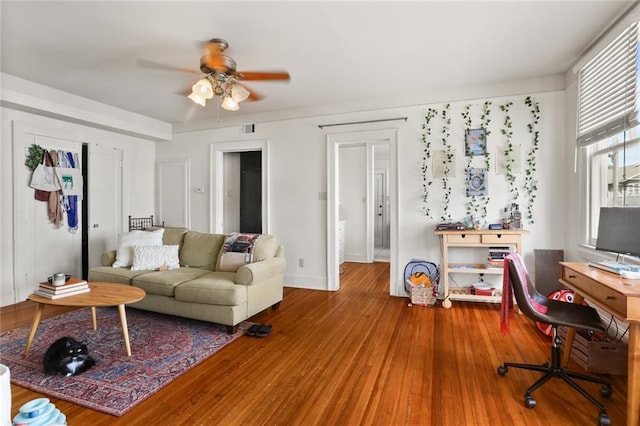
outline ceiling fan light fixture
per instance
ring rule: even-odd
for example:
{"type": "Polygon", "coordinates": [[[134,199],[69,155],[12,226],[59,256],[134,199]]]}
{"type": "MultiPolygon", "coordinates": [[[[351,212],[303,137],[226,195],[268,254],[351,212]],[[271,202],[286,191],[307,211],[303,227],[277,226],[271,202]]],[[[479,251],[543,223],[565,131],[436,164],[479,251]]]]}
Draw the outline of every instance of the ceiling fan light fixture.
{"type": "Polygon", "coordinates": [[[234,99],[230,96],[226,96],[222,99],[221,106],[222,108],[226,110],[232,111],[236,111],[240,108],[237,102],[233,100],[234,99]]]}
{"type": "Polygon", "coordinates": [[[243,101],[245,100],[249,97],[250,93],[246,88],[239,84],[234,84],[231,90],[231,96],[234,101],[238,103],[243,101]]]}

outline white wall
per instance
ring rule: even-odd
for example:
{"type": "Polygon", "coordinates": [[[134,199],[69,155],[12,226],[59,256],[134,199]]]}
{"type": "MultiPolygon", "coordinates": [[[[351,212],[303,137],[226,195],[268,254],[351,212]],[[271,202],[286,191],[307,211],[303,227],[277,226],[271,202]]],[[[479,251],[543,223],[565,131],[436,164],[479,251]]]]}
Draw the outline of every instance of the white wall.
{"type": "MultiPolygon", "coordinates": [[[[287,259],[285,286],[327,289],[326,264],[327,249],[326,244],[326,136],[331,132],[398,128],[399,191],[398,273],[412,257],[440,261],[440,243],[433,233],[439,214],[430,220],[421,212],[422,180],[420,171],[423,148],[421,138],[425,106],[421,106],[263,123],[257,122],[255,135],[240,137],[237,126],[174,135],[174,142],[157,145],[157,159],[188,155],[192,161],[192,184],[206,186],[209,173],[209,143],[235,141],[244,138],[269,140],[270,195],[271,199],[270,232],[280,238],[284,246],[287,259]],[[406,116],[408,121],[354,125],[320,129],[317,125],[406,116]],[[298,266],[298,258],[305,259],[303,268],[298,266]]],[[[542,116],[539,128],[541,135],[540,149],[537,156],[539,188],[535,209],[536,221],[535,225],[524,224],[532,233],[524,238],[525,260],[532,266],[533,248],[563,248],[565,240],[564,211],[566,197],[565,96],[563,90],[544,93],[529,92],[539,101],[542,116]]],[[[485,98],[451,103],[451,110],[457,126],[451,137],[461,155],[456,164],[457,180],[453,189],[454,199],[450,207],[454,218],[461,219],[465,215],[463,135],[460,113],[466,104],[478,105],[488,99],[494,102],[489,150],[495,152],[502,143],[499,137],[502,120],[497,107],[508,100],[515,102],[511,114],[514,125],[522,126],[514,130],[514,142],[527,146],[531,139],[524,126],[530,121],[528,109],[523,104],[525,85],[513,91],[524,94],[500,98],[485,98]]],[[[508,199],[504,178],[492,171],[489,177],[491,202],[488,221],[499,221],[501,211],[508,199]]],[[[195,230],[208,231],[209,213],[206,200],[194,196],[191,223],[195,230]]],[[[435,209],[440,204],[441,193],[434,188],[431,198],[435,209]]],[[[434,103],[429,105],[439,109],[444,103],[434,103]]]]}
{"type": "MultiPolygon", "coordinates": [[[[46,279],[45,275],[33,280],[30,276],[34,274],[32,268],[15,262],[22,257],[14,252],[14,240],[16,236],[16,224],[24,222],[24,217],[14,217],[14,203],[17,197],[23,197],[32,190],[17,194],[13,190],[15,180],[28,185],[30,174],[23,161],[14,163],[14,149],[20,158],[19,152],[26,152],[27,147],[18,138],[14,144],[11,125],[18,122],[22,127],[32,128],[73,140],[81,140],[87,143],[94,143],[122,148],[124,152],[124,211],[122,223],[127,224],[126,215],[147,216],[154,213],[154,184],[155,142],[136,136],[130,136],[131,131],[125,130],[121,133],[112,125],[118,121],[108,116],[114,108],[68,95],[57,98],[55,104],[52,99],[40,101],[32,95],[28,97],[29,107],[27,112],[22,110],[24,106],[6,102],[3,92],[3,106],[0,110],[1,115],[0,174],[1,178],[0,231],[0,304],[5,305],[23,300],[29,292],[37,287],[37,282],[46,279]],[[86,116],[101,117],[95,128],[85,119],[82,124],[70,122],[64,117],[58,116],[53,117],[48,109],[52,105],[76,111],[80,104],[86,107],[90,104],[92,113],[86,116]],[[107,122],[111,123],[110,130],[104,130],[107,122]]],[[[44,244],[55,247],[55,241],[19,241],[24,245],[26,251],[32,252],[34,244],[44,244]]],[[[68,232],[64,226],[53,233],[62,236],[68,232]]],[[[18,101],[22,98],[18,92],[12,91],[13,100],[18,101]]],[[[141,132],[145,126],[144,121],[136,129],[141,132]]],[[[156,128],[152,128],[149,133],[157,134],[156,128]]],[[[28,212],[17,212],[24,216],[28,212]]],[[[46,215],[44,208],[41,215],[46,215]]]]}
{"type": "MultiPolygon", "coordinates": [[[[425,105],[264,123],[257,122],[255,135],[241,136],[237,126],[174,135],[173,141],[154,144],[141,137],[128,136],[117,130],[111,121],[110,131],[95,128],[83,121],[84,125],[7,108],[2,109],[2,187],[0,256],[2,264],[2,283],[13,284],[13,221],[11,199],[12,180],[16,177],[23,179],[24,171],[16,172],[21,165],[12,165],[10,124],[13,120],[81,135],[88,140],[122,147],[125,151],[125,212],[142,217],[154,212],[154,163],[156,159],[188,158],[190,162],[190,186],[207,188],[208,193],[190,197],[190,223],[193,230],[210,231],[210,147],[211,143],[258,139],[269,141],[269,190],[270,204],[268,231],[279,237],[284,245],[287,261],[285,284],[289,286],[327,289],[326,264],[326,192],[326,142],[328,134],[396,128],[398,137],[399,191],[398,259],[398,276],[402,273],[403,265],[414,257],[440,261],[439,241],[433,233],[439,214],[430,219],[421,212],[422,186],[421,168],[423,148],[421,138],[424,113],[427,107],[441,108],[447,99],[425,105]],[[399,117],[405,117],[406,121],[351,125],[320,129],[317,125],[399,117]],[[298,258],[305,259],[303,268],[298,266],[298,258]]],[[[533,248],[565,248],[566,232],[567,169],[573,161],[568,159],[565,91],[536,92],[536,88],[548,87],[548,78],[538,82],[506,83],[501,87],[469,88],[469,99],[451,103],[451,115],[455,118],[451,138],[459,154],[464,151],[460,113],[466,104],[479,105],[487,99],[494,103],[489,150],[498,150],[501,119],[496,106],[510,99],[514,102],[512,121],[519,126],[529,121],[529,111],[521,104],[526,94],[532,94],[540,103],[542,119],[540,123],[541,143],[538,159],[539,188],[534,225],[524,224],[532,233],[524,238],[525,260],[531,265],[533,248]],[[509,97],[491,98],[491,93],[516,93],[509,97]]],[[[497,221],[508,198],[503,177],[492,171],[489,176],[491,203],[488,220],[497,221]]],[[[466,162],[461,154],[457,161],[451,213],[454,219],[462,219],[465,214],[463,167],[466,162]]],[[[526,145],[531,140],[527,132],[519,127],[514,132],[514,142],[526,145]]],[[[435,187],[430,197],[435,212],[439,211],[441,194],[435,187]]],[[[459,88],[452,92],[450,99],[464,99],[459,88]]],[[[150,130],[149,134],[158,134],[157,130],[150,130]]]]}

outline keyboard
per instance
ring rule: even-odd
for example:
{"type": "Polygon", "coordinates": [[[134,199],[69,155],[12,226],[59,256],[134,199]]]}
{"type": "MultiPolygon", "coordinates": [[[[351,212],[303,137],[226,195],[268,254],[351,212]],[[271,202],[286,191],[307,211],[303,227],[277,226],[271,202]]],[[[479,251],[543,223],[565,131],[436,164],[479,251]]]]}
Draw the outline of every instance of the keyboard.
{"type": "Polygon", "coordinates": [[[600,261],[596,262],[590,262],[589,265],[590,266],[605,270],[619,275],[622,271],[636,272],[640,273],[640,266],[636,265],[626,264],[613,261],[600,261]]]}

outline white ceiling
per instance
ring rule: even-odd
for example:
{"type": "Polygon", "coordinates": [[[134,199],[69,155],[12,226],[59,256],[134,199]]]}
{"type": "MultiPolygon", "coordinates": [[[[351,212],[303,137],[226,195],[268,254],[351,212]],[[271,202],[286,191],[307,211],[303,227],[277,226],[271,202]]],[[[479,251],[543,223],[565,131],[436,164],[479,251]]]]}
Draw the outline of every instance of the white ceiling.
{"type": "Polygon", "coordinates": [[[174,67],[198,69],[202,48],[200,42],[216,37],[227,39],[230,46],[226,53],[235,59],[239,70],[251,71],[285,69],[291,74],[291,82],[251,82],[247,85],[265,97],[263,101],[242,104],[238,112],[218,111],[222,120],[231,115],[317,115],[328,112],[395,107],[433,91],[552,76],[568,71],[587,48],[612,22],[633,4],[628,1],[524,1],[326,2],[172,2],[160,1],[116,2],[1,1],[1,70],[5,73],[171,123],[216,119],[216,106],[198,107],[183,95],[198,78],[192,74],[138,67],[138,60],[152,61],[174,67]]]}

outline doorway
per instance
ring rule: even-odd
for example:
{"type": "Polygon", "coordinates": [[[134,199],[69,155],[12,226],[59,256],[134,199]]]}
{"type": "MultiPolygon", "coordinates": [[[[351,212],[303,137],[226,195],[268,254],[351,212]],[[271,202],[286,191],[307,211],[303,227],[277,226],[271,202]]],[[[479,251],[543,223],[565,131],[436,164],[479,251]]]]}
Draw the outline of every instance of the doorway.
{"type": "Polygon", "coordinates": [[[227,152],[223,154],[223,170],[224,212],[223,229],[225,233],[235,232],[250,233],[262,233],[262,168],[261,161],[262,153],[258,151],[248,151],[244,152],[227,152]]]}
{"type": "MultiPolygon", "coordinates": [[[[341,238],[338,237],[339,224],[344,218],[345,213],[340,192],[342,183],[340,174],[341,148],[364,146],[365,157],[364,166],[366,185],[365,196],[363,200],[365,214],[355,218],[356,226],[363,225],[365,240],[362,261],[370,262],[374,261],[375,219],[376,206],[375,199],[375,181],[374,177],[375,163],[375,146],[387,147],[389,155],[388,172],[388,227],[390,274],[390,286],[389,291],[391,295],[400,295],[396,281],[397,271],[397,210],[397,129],[384,130],[334,134],[328,135],[327,140],[328,157],[327,184],[327,230],[327,251],[328,255],[327,262],[328,290],[338,290],[340,285],[339,268],[340,262],[339,258],[341,238]]],[[[345,227],[345,233],[348,234],[348,223],[345,227]]],[[[347,234],[343,240],[350,240],[347,234]]],[[[345,258],[348,251],[345,246],[345,258]]]]}
{"type": "Polygon", "coordinates": [[[211,145],[211,186],[212,190],[211,205],[211,217],[210,228],[212,233],[246,232],[251,233],[269,233],[268,210],[268,158],[267,141],[218,142],[211,145]]]}
{"type": "Polygon", "coordinates": [[[390,209],[389,186],[389,182],[388,178],[389,172],[389,148],[388,144],[379,144],[374,146],[374,215],[374,261],[390,262],[390,222],[389,213],[390,209]]]}

